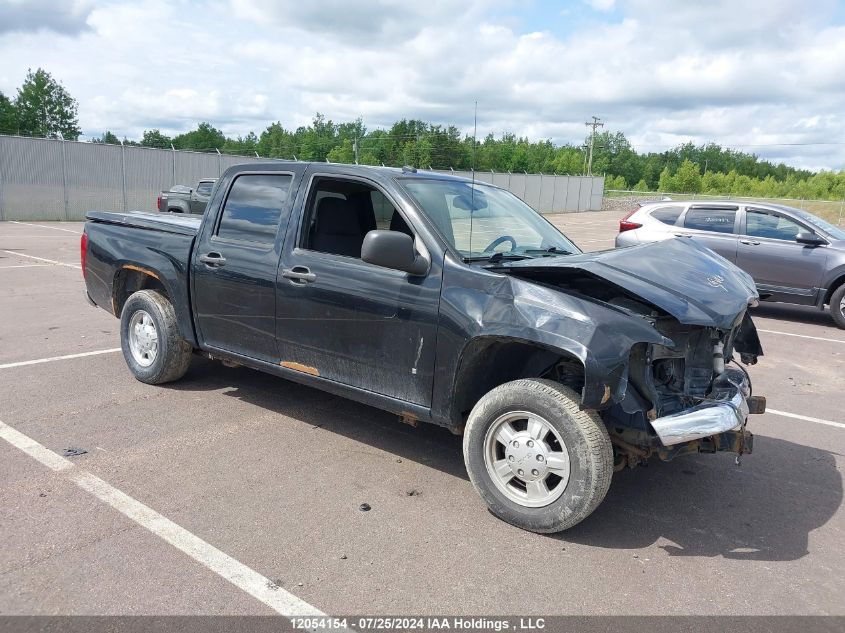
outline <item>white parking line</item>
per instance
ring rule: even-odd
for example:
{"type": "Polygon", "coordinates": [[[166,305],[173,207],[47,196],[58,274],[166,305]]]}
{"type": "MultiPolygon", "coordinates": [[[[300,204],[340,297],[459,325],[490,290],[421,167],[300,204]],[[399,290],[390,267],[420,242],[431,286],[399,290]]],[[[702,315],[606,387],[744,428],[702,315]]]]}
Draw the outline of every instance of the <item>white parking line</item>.
{"type": "Polygon", "coordinates": [[[63,266],[71,268],[81,269],[80,265],[66,263],[58,261],[25,254],[13,251],[6,250],[2,250],[1,252],[20,257],[25,258],[46,262],[51,264],[63,266]]]}
{"type": "Polygon", "coordinates": [[[57,227],[38,224],[16,221],[11,221],[9,223],[29,226],[55,230],[68,232],[73,233],[77,235],[81,235],[81,231],[76,230],[57,227]]]}
{"type": "Polygon", "coordinates": [[[78,358],[117,352],[121,351],[121,348],[109,348],[111,349],[106,349],[67,355],[17,362],[9,363],[0,365],[0,369],[6,369],[31,365],[78,358]]]}
{"type": "Polygon", "coordinates": [[[845,429],[845,423],[840,423],[802,415],[785,412],[773,409],[767,408],[765,413],[771,413],[775,415],[812,422],[816,423],[845,429]]]}
{"type": "Polygon", "coordinates": [[[838,343],[845,344],[845,340],[834,339],[830,338],[819,337],[808,335],[797,334],[779,331],[775,331],[766,329],[759,329],[758,327],[757,331],[762,332],[782,335],[803,338],[817,340],[821,341],[838,343]]]}
{"type": "Polygon", "coordinates": [[[20,264],[22,265],[0,266],[0,270],[3,269],[31,268],[34,267],[51,267],[47,264],[20,264]]]}
{"type": "Polygon", "coordinates": [[[0,421],[0,437],[26,454],[55,471],[69,471],[65,476],[80,488],[106,503],[128,518],[186,554],[207,568],[283,616],[290,618],[298,616],[325,616],[317,608],[295,596],[252,569],[216,548],[169,519],[87,471],[77,468],[68,460],[0,421]]]}

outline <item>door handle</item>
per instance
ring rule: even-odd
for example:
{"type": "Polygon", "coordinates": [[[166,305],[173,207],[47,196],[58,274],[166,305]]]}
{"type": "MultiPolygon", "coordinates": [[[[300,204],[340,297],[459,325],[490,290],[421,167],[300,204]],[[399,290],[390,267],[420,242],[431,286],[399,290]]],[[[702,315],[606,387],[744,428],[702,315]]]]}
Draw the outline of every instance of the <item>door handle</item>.
{"type": "Polygon", "coordinates": [[[209,267],[220,267],[225,266],[226,260],[220,253],[214,252],[210,252],[202,255],[200,255],[197,260],[209,267]]]}
{"type": "Polygon", "coordinates": [[[686,238],[690,239],[691,237],[692,239],[692,235],[689,234],[675,233],[675,237],[686,238]]]}
{"type": "Polygon", "coordinates": [[[310,268],[303,266],[294,266],[293,268],[287,269],[283,269],[282,276],[290,280],[292,284],[301,285],[316,281],[316,274],[310,272],[310,268]]]}
{"type": "Polygon", "coordinates": [[[760,245],[760,242],[755,240],[740,240],[740,243],[746,245],[760,245]]]}

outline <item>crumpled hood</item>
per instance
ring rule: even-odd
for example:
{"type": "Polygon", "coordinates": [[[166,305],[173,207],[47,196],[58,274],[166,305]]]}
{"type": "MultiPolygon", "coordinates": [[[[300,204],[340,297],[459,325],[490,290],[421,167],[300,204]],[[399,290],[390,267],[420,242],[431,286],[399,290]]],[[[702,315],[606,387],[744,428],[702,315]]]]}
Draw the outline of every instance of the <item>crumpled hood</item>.
{"type": "Polygon", "coordinates": [[[620,287],[669,313],[682,323],[729,329],[735,324],[738,316],[759,297],[753,278],[727,260],[692,240],[682,239],[671,239],[647,244],[594,253],[496,263],[491,269],[518,275],[522,272],[549,273],[555,270],[565,271],[580,270],[605,280],[620,287]]]}

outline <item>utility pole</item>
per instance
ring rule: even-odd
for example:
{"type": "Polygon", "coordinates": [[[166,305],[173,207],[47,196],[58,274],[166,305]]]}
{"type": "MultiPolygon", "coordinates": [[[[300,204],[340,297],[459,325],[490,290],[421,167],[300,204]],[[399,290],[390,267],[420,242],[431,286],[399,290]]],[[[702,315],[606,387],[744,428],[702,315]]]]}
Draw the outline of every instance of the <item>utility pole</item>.
{"type": "Polygon", "coordinates": [[[353,141],[353,147],[355,163],[357,166],[359,163],[359,151],[358,138],[356,137],[353,141]]]}
{"type": "Polygon", "coordinates": [[[592,176],[592,165],[595,133],[597,127],[603,127],[603,124],[598,117],[592,116],[593,121],[584,123],[586,126],[591,128],[589,148],[589,155],[587,171],[588,176],[592,176]]]}

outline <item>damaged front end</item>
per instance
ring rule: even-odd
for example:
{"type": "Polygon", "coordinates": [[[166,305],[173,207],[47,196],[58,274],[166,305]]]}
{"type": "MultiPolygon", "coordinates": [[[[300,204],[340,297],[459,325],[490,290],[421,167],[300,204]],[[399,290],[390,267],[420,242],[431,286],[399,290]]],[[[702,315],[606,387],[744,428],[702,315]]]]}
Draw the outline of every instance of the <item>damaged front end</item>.
{"type": "Polygon", "coordinates": [[[753,436],[746,429],[748,414],[765,412],[765,398],[752,395],[752,385],[747,372],[738,364],[731,364],[735,353],[754,363],[761,352],[758,345],[749,347],[749,339],[757,341],[750,318],[745,313],[739,325],[726,333],[718,329],[684,325],[671,318],[657,324],[657,328],[673,341],[673,346],[639,345],[632,351],[628,387],[623,399],[602,413],[617,451],[617,468],[632,467],[652,456],[665,460],[689,453],[727,451],[740,455],[753,452],[753,436]]]}
{"type": "Polygon", "coordinates": [[[745,273],[705,248],[676,240],[656,244],[574,257],[557,262],[517,262],[507,267],[509,273],[580,298],[586,298],[629,315],[632,324],[648,324],[660,341],[643,339],[629,347],[630,353],[624,365],[616,364],[604,374],[604,397],[598,407],[592,394],[602,385],[595,372],[586,369],[582,407],[598,409],[614,444],[617,468],[632,467],[654,456],[667,461],[685,453],[729,451],[739,455],[752,452],[753,437],[746,429],[747,415],[765,411],[765,399],[752,394],[751,379],[739,363],[754,364],[763,353],[755,327],[746,309],[759,299],[753,282],[745,273]]]}

